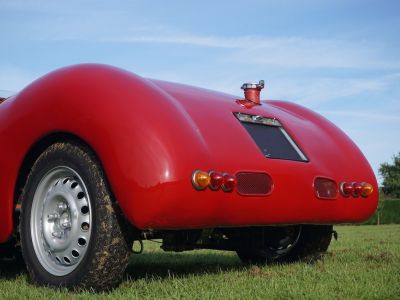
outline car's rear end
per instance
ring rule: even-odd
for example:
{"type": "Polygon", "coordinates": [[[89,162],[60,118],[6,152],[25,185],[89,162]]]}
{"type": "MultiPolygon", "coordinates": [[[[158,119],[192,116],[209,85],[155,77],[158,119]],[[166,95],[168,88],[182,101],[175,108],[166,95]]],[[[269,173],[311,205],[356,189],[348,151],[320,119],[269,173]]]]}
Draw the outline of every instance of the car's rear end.
{"type": "Polygon", "coordinates": [[[319,115],[303,107],[284,101],[259,101],[258,97],[261,89],[254,83],[255,91],[246,90],[244,99],[179,85],[156,81],[157,85],[176,100],[182,111],[189,116],[192,123],[186,126],[193,128],[198,144],[176,136],[177,146],[187,149],[188,153],[179,157],[170,158],[167,170],[174,179],[158,185],[156,198],[149,193],[145,207],[139,203],[134,210],[136,223],[144,234],[164,239],[161,247],[167,251],[179,251],[206,248],[236,251],[240,259],[245,263],[285,262],[305,259],[310,262],[328,249],[334,231],[332,224],[362,222],[370,217],[376,209],[378,200],[378,187],[372,169],[359,149],[340,129],[319,115]]]}
{"type": "Polygon", "coordinates": [[[291,103],[279,101],[262,101],[260,105],[225,95],[163,82],[155,83],[177,99],[195,124],[198,139],[203,141],[200,149],[191,148],[190,141],[179,140],[181,146],[196,154],[173,158],[171,164],[182,164],[175,169],[178,180],[169,182],[164,188],[159,198],[155,199],[152,206],[146,205],[146,211],[137,206],[136,211],[140,210],[138,217],[138,225],[142,228],[195,228],[221,226],[243,226],[289,224],[330,224],[356,222],[361,222],[369,218],[376,209],[378,198],[377,182],[372,170],[364,156],[354,143],[337,127],[319,115],[307,109],[291,103]]]}

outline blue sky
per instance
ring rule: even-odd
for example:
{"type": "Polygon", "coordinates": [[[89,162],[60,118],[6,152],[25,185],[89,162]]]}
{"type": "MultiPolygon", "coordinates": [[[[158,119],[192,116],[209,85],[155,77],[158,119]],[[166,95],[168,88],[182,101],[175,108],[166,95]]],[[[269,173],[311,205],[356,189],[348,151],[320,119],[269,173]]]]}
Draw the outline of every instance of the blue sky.
{"type": "Polygon", "coordinates": [[[380,163],[391,160],[392,156],[400,151],[400,1],[340,0],[258,1],[176,1],[39,1],[0,0],[0,89],[19,90],[36,78],[58,67],[85,62],[97,62],[119,66],[143,76],[190,84],[241,95],[240,86],[243,82],[265,80],[267,85],[262,98],[290,100],[316,110],[339,126],[356,142],[368,159],[377,175],[380,163]]]}

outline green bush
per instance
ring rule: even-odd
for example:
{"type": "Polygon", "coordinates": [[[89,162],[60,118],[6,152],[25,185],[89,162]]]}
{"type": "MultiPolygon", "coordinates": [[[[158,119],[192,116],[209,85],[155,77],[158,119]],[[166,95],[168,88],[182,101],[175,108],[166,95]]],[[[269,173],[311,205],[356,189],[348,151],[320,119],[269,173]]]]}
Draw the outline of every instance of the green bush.
{"type": "Polygon", "coordinates": [[[380,199],[378,208],[374,215],[366,222],[364,224],[372,225],[383,224],[400,224],[400,199],[380,199]]]}

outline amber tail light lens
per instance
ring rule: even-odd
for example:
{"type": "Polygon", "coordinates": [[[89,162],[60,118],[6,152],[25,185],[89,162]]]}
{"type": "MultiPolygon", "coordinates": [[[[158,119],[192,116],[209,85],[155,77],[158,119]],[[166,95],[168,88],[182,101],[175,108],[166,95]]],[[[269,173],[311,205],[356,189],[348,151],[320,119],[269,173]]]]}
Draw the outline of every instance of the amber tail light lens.
{"type": "Polygon", "coordinates": [[[317,197],[321,199],[336,199],[338,194],[338,187],[335,181],[332,180],[327,178],[319,178],[321,177],[314,179],[314,190],[317,197]]]}
{"type": "Polygon", "coordinates": [[[209,184],[211,179],[209,173],[203,171],[197,170],[193,172],[192,179],[192,183],[194,187],[198,190],[204,190],[209,184]]]}
{"type": "Polygon", "coordinates": [[[368,183],[364,183],[362,184],[363,186],[361,194],[362,197],[367,197],[373,193],[374,189],[372,185],[368,183]]]}

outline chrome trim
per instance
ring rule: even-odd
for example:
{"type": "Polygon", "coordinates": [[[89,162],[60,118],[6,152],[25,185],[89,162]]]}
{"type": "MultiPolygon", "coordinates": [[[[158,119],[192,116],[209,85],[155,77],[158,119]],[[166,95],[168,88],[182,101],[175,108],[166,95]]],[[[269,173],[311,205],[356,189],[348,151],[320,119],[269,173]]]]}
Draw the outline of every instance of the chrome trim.
{"type": "Polygon", "coordinates": [[[339,186],[339,190],[341,195],[346,198],[349,198],[351,194],[346,194],[344,191],[344,185],[348,182],[342,181],[339,186]]]}
{"type": "Polygon", "coordinates": [[[288,134],[283,127],[279,127],[280,131],[281,131],[292,146],[298,154],[303,161],[308,161],[307,157],[305,156],[297,145],[288,134]]]}
{"type": "Polygon", "coordinates": [[[259,90],[263,89],[265,85],[264,80],[260,80],[259,83],[244,83],[241,87],[241,89],[245,90],[248,89],[259,89],[259,90]]]}
{"type": "Polygon", "coordinates": [[[265,117],[258,115],[253,115],[237,112],[233,113],[238,120],[242,122],[258,124],[264,125],[268,126],[279,127],[279,129],[297,153],[301,159],[303,161],[308,162],[309,160],[298,146],[286,131],[283,126],[278,119],[274,118],[265,117]]]}
{"type": "Polygon", "coordinates": [[[269,118],[257,115],[243,114],[245,113],[236,112],[234,114],[239,121],[243,122],[259,124],[265,125],[278,127],[282,127],[282,124],[275,118],[269,118]]]}
{"type": "Polygon", "coordinates": [[[200,172],[204,172],[204,171],[197,169],[192,173],[191,181],[193,188],[198,191],[202,191],[206,189],[207,187],[208,186],[203,187],[199,187],[196,183],[195,180],[196,174],[200,172]]]}

